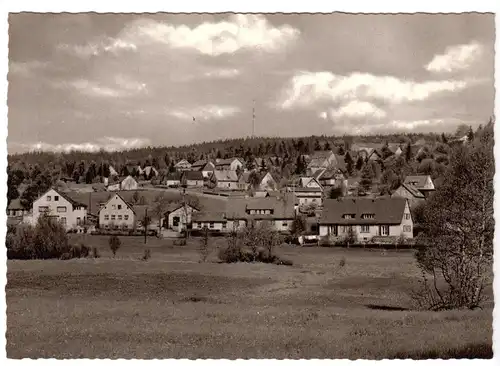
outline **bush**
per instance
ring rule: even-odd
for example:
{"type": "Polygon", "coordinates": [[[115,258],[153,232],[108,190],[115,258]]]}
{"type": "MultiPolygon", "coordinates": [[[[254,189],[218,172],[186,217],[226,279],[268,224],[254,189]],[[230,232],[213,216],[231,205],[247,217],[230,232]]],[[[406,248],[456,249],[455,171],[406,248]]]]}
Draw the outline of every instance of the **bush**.
{"type": "Polygon", "coordinates": [[[141,259],[144,261],[148,261],[151,257],[151,253],[150,249],[146,248],[144,251],[143,257],[141,259]]]}
{"type": "Polygon", "coordinates": [[[69,252],[70,258],[84,258],[88,257],[90,250],[91,249],[84,244],[75,244],[77,245],[72,245],[70,250],[69,252]]]}
{"type": "Polygon", "coordinates": [[[19,225],[14,233],[10,233],[6,238],[7,253],[8,259],[19,259],[23,260],[32,259],[46,259],[59,258],[65,253],[69,252],[72,249],[68,242],[68,236],[65,228],[58,222],[46,216],[41,216],[38,221],[35,227],[28,225],[19,225]]]}
{"type": "Polygon", "coordinates": [[[120,247],[121,246],[121,242],[118,236],[114,235],[109,238],[109,246],[113,254],[113,257],[115,257],[117,251],[120,247]]]}
{"type": "Polygon", "coordinates": [[[184,238],[176,240],[175,240],[173,244],[175,246],[186,246],[187,244],[187,240],[184,238]]]}
{"type": "Polygon", "coordinates": [[[328,236],[322,236],[321,238],[320,236],[319,245],[322,247],[330,247],[334,245],[328,236]]]}

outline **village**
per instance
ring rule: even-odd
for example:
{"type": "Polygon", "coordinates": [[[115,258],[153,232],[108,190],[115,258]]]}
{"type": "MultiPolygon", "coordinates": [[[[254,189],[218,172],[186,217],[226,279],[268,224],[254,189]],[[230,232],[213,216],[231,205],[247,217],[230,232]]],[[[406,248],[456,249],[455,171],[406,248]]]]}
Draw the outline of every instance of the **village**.
{"type": "Polygon", "coordinates": [[[122,177],[113,166],[109,166],[109,177],[103,177],[100,184],[78,184],[68,177],[63,178],[34,201],[30,209],[22,207],[20,199],[11,200],[7,210],[9,226],[26,223],[34,225],[43,214],[60,221],[70,233],[134,235],[154,235],[160,237],[181,237],[199,232],[206,228],[213,235],[224,235],[243,227],[264,223],[283,234],[293,233],[299,243],[319,243],[322,238],[333,244],[353,232],[356,236],[356,243],[387,245],[406,240],[409,244],[414,235],[414,221],[410,210],[426,200],[435,189],[431,175],[406,175],[401,184],[388,194],[360,186],[360,179],[350,178],[345,158],[368,164],[383,164],[384,153],[391,159],[399,159],[407,147],[401,143],[363,145],[353,144],[347,154],[342,155],[331,150],[321,150],[302,157],[306,164],[305,174],[295,176],[284,183],[269,171],[278,158],[255,158],[251,170],[243,158],[212,159],[197,160],[191,163],[185,158],[173,163],[173,169],[161,173],[153,166],[129,166],[126,170],[133,173],[122,177]],[[301,232],[294,231],[294,221],[301,219],[304,223],[301,232]],[[166,194],[176,198],[159,200],[166,194]]]}

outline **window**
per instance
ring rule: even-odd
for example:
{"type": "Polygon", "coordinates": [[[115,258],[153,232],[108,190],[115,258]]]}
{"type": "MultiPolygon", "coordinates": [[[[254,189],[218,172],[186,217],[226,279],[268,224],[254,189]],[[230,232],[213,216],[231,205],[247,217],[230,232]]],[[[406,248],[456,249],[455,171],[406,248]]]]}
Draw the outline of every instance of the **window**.
{"type": "Polygon", "coordinates": [[[81,218],[79,217],[78,216],[76,221],[77,225],[81,225],[81,218]]]}
{"type": "Polygon", "coordinates": [[[282,225],[283,227],[287,227],[288,225],[288,223],[287,222],[283,222],[282,225]]]}
{"type": "Polygon", "coordinates": [[[381,235],[386,236],[390,235],[389,234],[389,227],[388,225],[385,225],[381,226],[381,235]]]}
{"type": "Polygon", "coordinates": [[[112,207],[112,209],[116,209],[116,205],[113,204],[112,207]]]}
{"type": "Polygon", "coordinates": [[[369,233],[370,229],[369,225],[361,225],[360,232],[363,233],[369,233]]]}
{"type": "Polygon", "coordinates": [[[52,196],[51,198],[51,196],[47,196],[47,201],[51,201],[52,196]]]}
{"type": "Polygon", "coordinates": [[[104,215],[104,220],[107,221],[109,220],[109,215],[104,215]]]}
{"type": "Polygon", "coordinates": [[[374,219],[375,215],[376,214],[369,213],[367,214],[362,214],[361,218],[364,219],[374,219]]]}
{"type": "Polygon", "coordinates": [[[355,218],[355,214],[344,214],[343,217],[345,219],[353,219],[355,218]]]}
{"type": "Polygon", "coordinates": [[[118,215],[118,220],[122,220],[122,215],[118,215]]]}
{"type": "Polygon", "coordinates": [[[115,215],[111,215],[111,219],[112,221],[116,220],[116,216],[115,215]]]}
{"type": "Polygon", "coordinates": [[[124,220],[128,220],[129,219],[129,215],[124,215],[124,220]]]}
{"type": "Polygon", "coordinates": [[[57,212],[67,212],[67,208],[63,206],[58,206],[57,208],[57,212]]]}
{"type": "Polygon", "coordinates": [[[178,226],[180,221],[180,218],[178,216],[174,216],[176,217],[173,217],[173,226],[178,226]]]}
{"type": "Polygon", "coordinates": [[[61,224],[66,225],[66,217],[61,217],[60,220],[61,224]]]}
{"type": "Polygon", "coordinates": [[[411,216],[409,213],[405,213],[404,216],[405,220],[410,220],[411,216]]]}
{"type": "Polygon", "coordinates": [[[117,206],[119,210],[120,209],[122,208],[122,205],[119,205],[117,206]]]}
{"type": "Polygon", "coordinates": [[[222,229],[226,229],[227,225],[225,222],[223,223],[222,224],[222,229]]]}
{"type": "Polygon", "coordinates": [[[212,222],[209,223],[210,228],[214,228],[214,223],[212,222]]]}
{"type": "Polygon", "coordinates": [[[411,232],[412,230],[411,225],[404,225],[403,227],[403,231],[406,232],[411,232]]]}
{"type": "Polygon", "coordinates": [[[59,196],[54,196],[54,201],[59,201],[59,196]]]}
{"type": "Polygon", "coordinates": [[[202,223],[199,223],[197,224],[198,228],[202,228],[202,223]]]}
{"type": "Polygon", "coordinates": [[[49,209],[48,206],[40,206],[39,208],[39,212],[48,212],[49,209]]]}

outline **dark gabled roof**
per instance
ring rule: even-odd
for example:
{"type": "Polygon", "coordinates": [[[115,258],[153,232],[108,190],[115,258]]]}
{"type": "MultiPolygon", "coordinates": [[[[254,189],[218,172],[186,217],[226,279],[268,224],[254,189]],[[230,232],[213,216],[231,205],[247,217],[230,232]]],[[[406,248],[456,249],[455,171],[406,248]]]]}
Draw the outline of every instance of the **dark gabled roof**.
{"type": "Polygon", "coordinates": [[[238,177],[236,171],[230,170],[214,170],[212,177],[216,179],[218,181],[223,181],[236,182],[238,181],[238,177]]]}
{"type": "Polygon", "coordinates": [[[18,199],[13,199],[8,206],[8,209],[11,210],[24,210],[23,206],[21,205],[21,201],[18,197],[18,199]]]}
{"type": "Polygon", "coordinates": [[[234,158],[222,159],[220,160],[215,163],[215,166],[221,166],[230,165],[234,160],[238,160],[239,162],[243,164],[243,160],[240,159],[236,157],[232,157],[234,158]]]}
{"type": "Polygon", "coordinates": [[[327,150],[321,151],[323,150],[317,150],[319,151],[314,151],[312,155],[311,154],[310,159],[326,159],[330,157],[333,153],[333,151],[331,150],[327,150]]]}
{"type": "Polygon", "coordinates": [[[196,212],[192,214],[192,221],[195,222],[225,222],[227,221],[224,212],[223,212],[202,211],[204,212],[196,212]]]}
{"type": "Polygon", "coordinates": [[[319,180],[325,180],[336,179],[338,175],[343,176],[343,173],[338,169],[328,169],[324,171],[319,178],[319,180]]]}
{"type": "Polygon", "coordinates": [[[323,201],[323,211],[320,220],[320,224],[360,225],[361,224],[400,224],[402,220],[404,211],[406,206],[406,199],[398,197],[391,198],[387,197],[379,198],[357,198],[327,199],[323,201]],[[374,219],[362,219],[361,214],[374,214],[374,219]],[[342,216],[346,214],[353,214],[356,216],[352,219],[347,219],[342,216]]]}
{"type": "Polygon", "coordinates": [[[203,174],[201,171],[187,171],[183,173],[183,178],[187,180],[202,180],[204,179],[203,174]]]}
{"type": "Polygon", "coordinates": [[[323,169],[319,169],[314,172],[311,176],[317,180],[319,180],[322,175],[326,172],[326,169],[322,168],[323,169]]]}
{"type": "Polygon", "coordinates": [[[172,172],[167,174],[165,180],[180,180],[181,177],[181,173],[179,172],[172,172]]]}
{"type": "Polygon", "coordinates": [[[69,202],[74,206],[72,207],[87,207],[87,205],[83,203],[77,201],[67,195],[67,194],[60,191],[54,188],[52,188],[52,189],[69,202]]]}
{"type": "Polygon", "coordinates": [[[404,183],[400,186],[404,188],[416,198],[425,198],[425,196],[416,188],[415,187],[405,183],[404,183]]]}
{"type": "MultiPolygon", "coordinates": [[[[179,209],[180,208],[184,207],[184,203],[180,202],[173,202],[168,204],[166,209],[165,212],[166,213],[170,213],[179,209]]],[[[193,210],[198,211],[200,210],[196,207],[187,203],[186,202],[186,206],[191,207],[193,210]]]]}
{"type": "Polygon", "coordinates": [[[231,219],[241,219],[245,220],[252,219],[268,219],[272,220],[279,219],[294,219],[294,201],[290,199],[285,199],[281,197],[266,197],[264,198],[238,198],[228,199],[226,206],[226,218],[231,219]],[[251,215],[246,212],[251,209],[252,210],[272,210],[273,214],[265,214],[259,215],[253,214],[251,215]]]}
{"type": "Polygon", "coordinates": [[[191,167],[195,168],[196,167],[200,167],[200,168],[204,166],[208,163],[208,160],[204,159],[200,159],[202,160],[198,160],[191,165],[191,167]]]}

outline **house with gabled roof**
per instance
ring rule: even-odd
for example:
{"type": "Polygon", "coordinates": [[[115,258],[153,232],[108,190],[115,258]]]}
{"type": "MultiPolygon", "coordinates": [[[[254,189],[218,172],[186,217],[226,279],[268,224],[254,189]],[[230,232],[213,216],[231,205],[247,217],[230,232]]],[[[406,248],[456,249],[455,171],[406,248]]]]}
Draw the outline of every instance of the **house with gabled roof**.
{"type": "Polygon", "coordinates": [[[32,221],[35,225],[41,215],[46,215],[59,221],[68,230],[81,228],[85,225],[87,216],[87,205],[76,201],[63,192],[56,190],[55,188],[51,188],[37,199],[33,202],[32,217],[32,221]]]}
{"type": "Polygon", "coordinates": [[[324,189],[318,181],[318,180],[313,177],[301,177],[298,179],[294,180],[287,186],[286,191],[288,192],[292,192],[295,197],[295,201],[298,206],[314,205],[321,206],[322,202],[323,193],[324,189]]]}
{"type": "Polygon", "coordinates": [[[181,232],[192,226],[192,215],[201,211],[198,208],[192,205],[180,203],[172,203],[167,209],[165,213],[165,225],[162,225],[170,230],[181,232]]]}
{"type": "Polygon", "coordinates": [[[204,185],[204,177],[202,172],[200,171],[185,171],[182,173],[181,180],[181,185],[185,187],[203,187],[204,185]]]}
{"type": "Polygon", "coordinates": [[[308,174],[314,174],[317,170],[324,169],[332,168],[345,169],[345,164],[344,157],[340,155],[336,155],[333,151],[330,150],[326,151],[315,151],[309,158],[309,162],[307,168],[308,174]]]}
{"type": "Polygon", "coordinates": [[[180,172],[171,172],[166,174],[162,181],[162,184],[167,186],[168,187],[177,187],[181,185],[181,181],[182,173],[180,172]]]}
{"type": "Polygon", "coordinates": [[[245,172],[240,175],[238,182],[238,189],[245,190],[252,189],[256,192],[262,192],[261,196],[264,196],[264,192],[277,190],[277,183],[273,176],[268,172],[264,172],[254,171],[252,172],[245,172]],[[253,187],[251,180],[253,175],[255,178],[255,184],[253,187]]]}
{"type": "Polygon", "coordinates": [[[235,170],[215,170],[212,174],[210,178],[210,182],[217,188],[222,189],[229,189],[234,190],[238,189],[238,176],[235,170]]]}
{"type": "Polygon", "coordinates": [[[215,165],[212,161],[201,159],[203,160],[199,160],[192,164],[191,169],[191,170],[196,171],[201,171],[203,175],[204,178],[208,178],[215,169],[215,165]]]}
{"type": "Polygon", "coordinates": [[[430,175],[412,175],[405,178],[404,183],[415,188],[421,192],[427,198],[435,189],[434,184],[430,175]]]}
{"type": "Polygon", "coordinates": [[[323,209],[319,222],[320,236],[334,239],[346,236],[351,232],[354,233],[359,241],[367,241],[373,238],[384,237],[390,237],[397,238],[402,235],[407,238],[413,238],[413,222],[408,201],[404,198],[378,197],[380,198],[357,198],[325,199],[323,209]]]}
{"type": "Polygon", "coordinates": [[[118,182],[110,184],[107,186],[107,190],[110,191],[118,191],[133,190],[137,190],[139,187],[138,182],[130,175],[126,177],[119,180],[118,182]]]}
{"type": "Polygon", "coordinates": [[[155,167],[151,166],[147,166],[142,169],[142,174],[146,180],[147,179],[154,177],[157,177],[159,174],[158,170],[155,167]]]}
{"type": "Polygon", "coordinates": [[[7,217],[16,217],[21,218],[26,215],[29,214],[29,210],[26,209],[22,206],[21,201],[18,197],[17,199],[12,199],[7,208],[7,217]]]}
{"type": "Polygon", "coordinates": [[[228,170],[230,171],[243,170],[244,166],[244,162],[243,160],[239,158],[234,157],[232,158],[224,159],[220,159],[216,160],[215,165],[215,170],[228,170]]]}
{"type": "Polygon", "coordinates": [[[328,169],[317,170],[313,176],[319,183],[323,187],[336,187],[342,185],[342,184],[346,178],[344,174],[340,169],[332,168],[328,169]]]}
{"type": "Polygon", "coordinates": [[[424,201],[425,201],[425,197],[423,193],[413,186],[405,183],[403,183],[392,193],[391,197],[402,197],[407,199],[411,207],[413,207],[424,201]]]}
{"type": "Polygon", "coordinates": [[[177,162],[174,166],[177,171],[183,171],[190,170],[191,168],[191,163],[189,163],[189,161],[185,159],[181,159],[181,160],[177,162]]]}
{"type": "Polygon", "coordinates": [[[132,229],[136,221],[135,216],[136,214],[131,203],[127,202],[119,193],[115,193],[108,201],[102,204],[100,210],[98,211],[99,221],[99,226],[102,228],[123,228],[132,229]]]}

